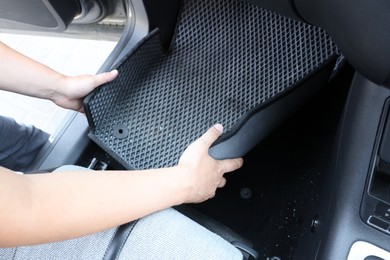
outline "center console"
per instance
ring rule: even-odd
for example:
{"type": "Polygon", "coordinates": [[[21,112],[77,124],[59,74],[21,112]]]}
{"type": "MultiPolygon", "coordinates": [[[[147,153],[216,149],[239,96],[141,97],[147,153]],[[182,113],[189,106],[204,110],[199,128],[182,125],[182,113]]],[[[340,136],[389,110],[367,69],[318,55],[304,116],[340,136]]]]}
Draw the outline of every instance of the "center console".
{"type": "Polygon", "coordinates": [[[313,212],[313,223],[307,223],[308,228],[302,235],[295,258],[300,259],[346,259],[351,260],[390,259],[390,180],[387,166],[389,162],[390,152],[390,124],[388,118],[390,90],[386,88],[373,83],[357,73],[352,84],[345,110],[340,123],[338,137],[332,153],[331,163],[321,190],[319,202],[313,212]]]}
{"type": "Polygon", "coordinates": [[[387,100],[385,104],[380,123],[374,149],[371,160],[371,164],[369,172],[369,176],[366,189],[363,198],[361,212],[361,217],[367,224],[380,231],[390,236],[390,131],[389,108],[389,100],[387,100]]]}

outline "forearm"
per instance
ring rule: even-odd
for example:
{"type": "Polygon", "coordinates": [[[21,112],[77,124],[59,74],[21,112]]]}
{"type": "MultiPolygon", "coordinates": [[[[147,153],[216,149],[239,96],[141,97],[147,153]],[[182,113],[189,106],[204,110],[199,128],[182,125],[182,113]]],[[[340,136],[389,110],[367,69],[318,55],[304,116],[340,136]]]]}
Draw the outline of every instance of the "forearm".
{"type": "Polygon", "coordinates": [[[211,198],[215,195],[216,189],[224,186],[226,181],[224,174],[235,170],[241,167],[243,162],[241,158],[221,160],[216,160],[209,156],[208,151],[211,145],[223,131],[223,126],[215,125],[184,151],[177,166],[163,169],[140,171],[71,172],[36,175],[18,175],[4,168],[0,168],[0,247],[42,243],[61,240],[89,234],[125,223],[166,208],[184,203],[199,203],[211,198]]]}
{"type": "Polygon", "coordinates": [[[48,67],[29,58],[8,47],[8,46],[0,42],[0,89],[40,98],[50,99],[58,84],[60,84],[64,76],[48,67]]]}
{"type": "Polygon", "coordinates": [[[62,240],[101,231],[139,218],[159,210],[183,203],[188,189],[180,175],[178,168],[143,171],[123,172],[119,171],[111,172],[73,172],[38,175],[17,175],[13,180],[13,195],[19,199],[15,204],[1,209],[12,208],[13,212],[8,211],[7,216],[20,216],[19,222],[2,215],[1,222],[3,226],[0,238],[7,238],[6,241],[0,241],[0,245],[6,245],[11,246],[23,244],[34,244],[62,240]]]}

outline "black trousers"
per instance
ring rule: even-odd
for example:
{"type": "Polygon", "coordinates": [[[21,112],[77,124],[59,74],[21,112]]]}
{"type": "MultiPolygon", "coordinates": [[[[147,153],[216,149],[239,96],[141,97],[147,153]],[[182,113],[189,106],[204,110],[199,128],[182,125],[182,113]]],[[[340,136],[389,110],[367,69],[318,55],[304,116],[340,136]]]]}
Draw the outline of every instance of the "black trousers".
{"type": "Polygon", "coordinates": [[[11,118],[0,116],[0,165],[15,171],[23,171],[31,164],[42,147],[48,141],[49,135],[41,130],[33,126],[19,124],[11,118]]]}

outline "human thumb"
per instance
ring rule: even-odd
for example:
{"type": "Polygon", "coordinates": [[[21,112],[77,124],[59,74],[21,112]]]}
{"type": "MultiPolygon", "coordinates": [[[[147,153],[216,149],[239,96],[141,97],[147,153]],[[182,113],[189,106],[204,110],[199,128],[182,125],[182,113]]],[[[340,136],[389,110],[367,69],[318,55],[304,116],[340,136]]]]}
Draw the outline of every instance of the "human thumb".
{"type": "Polygon", "coordinates": [[[113,71],[98,74],[94,76],[94,87],[96,87],[102,85],[115,79],[118,75],[118,70],[111,70],[113,71]]]}
{"type": "Polygon", "coordinates": [[[215,125],[205,132],[200,138],[200,140],[201,140],[209,147],[215,142],[222,133],[223,131],[223,126],[220,124],[215,124],[215,125]]]}

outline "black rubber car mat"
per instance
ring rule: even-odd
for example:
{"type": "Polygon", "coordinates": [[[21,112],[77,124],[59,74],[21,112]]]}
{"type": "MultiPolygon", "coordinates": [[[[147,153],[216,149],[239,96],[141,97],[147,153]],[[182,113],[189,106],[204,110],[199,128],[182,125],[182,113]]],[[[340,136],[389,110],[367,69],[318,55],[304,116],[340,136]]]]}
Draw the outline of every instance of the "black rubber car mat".
{"type": "Polygon", "coordinates": [[[86,99],[86,110],[91,129],[90,137],[129,169],[142,169],[163,167],[174,165],[186,147],[212,125],[218,122],[225,126],[224,136],[233,134],[250,115],[297,87],[314,73],[332,61],[338,51],[331,38],[322,29],[279,15],[243,1],[231,0],[184,0],[175,35],[170,51],[166,52],[161,47],[158,30],[151,32],[121,63],[118,68],[120,73],[117,79],[101,87],[86,99]]]}

